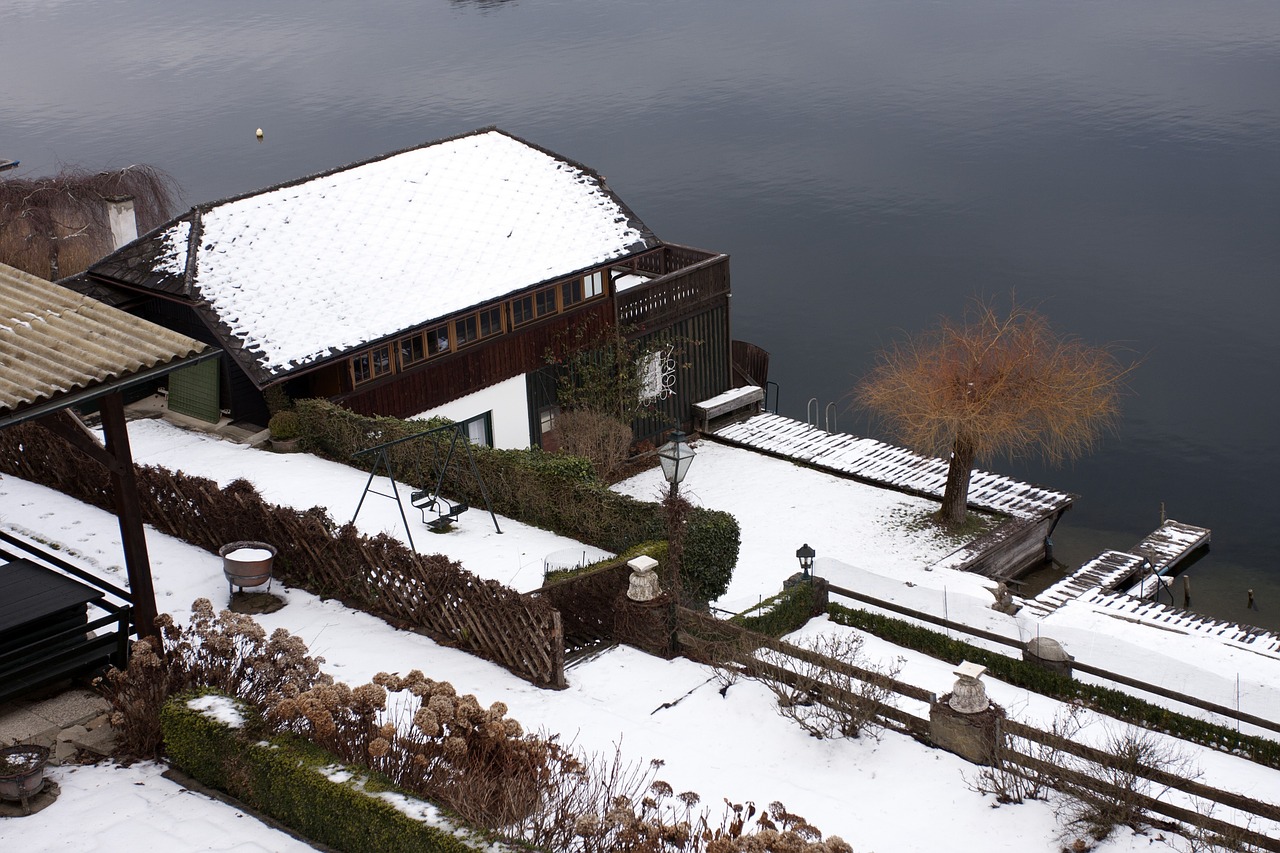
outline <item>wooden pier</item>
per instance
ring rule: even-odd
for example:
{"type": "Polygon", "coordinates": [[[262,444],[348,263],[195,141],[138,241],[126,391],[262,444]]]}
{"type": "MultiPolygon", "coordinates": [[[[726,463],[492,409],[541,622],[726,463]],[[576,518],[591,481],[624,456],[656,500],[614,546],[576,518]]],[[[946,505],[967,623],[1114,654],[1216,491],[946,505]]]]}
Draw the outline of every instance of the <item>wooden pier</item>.
{"type": "Polygon", "coordinates": [[[1077,571],[1057,582],[1026,603],[1026,609],[1042,618],[1069,601],[1077,599],[1096,589],[1105,592],[1118,592],[1150,574],[1161,575],[1173,571],[1208,545],[1211,533],[1210,529],[1193,526],[1167,519],[1154,531],[1128,551],[1107,550],[1082,565],[1077,571]]]}

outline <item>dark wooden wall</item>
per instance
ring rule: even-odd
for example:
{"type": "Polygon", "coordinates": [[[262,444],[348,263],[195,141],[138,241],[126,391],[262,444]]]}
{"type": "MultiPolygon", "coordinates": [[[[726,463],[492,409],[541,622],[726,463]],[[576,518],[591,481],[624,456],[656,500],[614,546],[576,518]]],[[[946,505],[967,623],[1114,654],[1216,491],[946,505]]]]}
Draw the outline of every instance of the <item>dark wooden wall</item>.
{"type": "MultiPolygon", "coordinates": [[[[220,358],[221,408],[230,410],[232,420],[247,421],[265,427],[269,416],[262,394],[244,371],[224,350],[220,358]]],[[[146,301],[135,313],[150,321],[218,348],[224,346],[189,306],[166,299],[153,298],[146,301]]]]}
{"type": "Polygon", "coordinates": [[[612,323],[613,308],[610,299],[602,299],[566,315],[560,315],[529,327],[506,333],[430,361],[415,369],[393,375],[337,397],[336,401],[361,414],[406,417],[415,415],[491,385],[545,367],[548,351],[575,326],[590,323],[612,323]]]}

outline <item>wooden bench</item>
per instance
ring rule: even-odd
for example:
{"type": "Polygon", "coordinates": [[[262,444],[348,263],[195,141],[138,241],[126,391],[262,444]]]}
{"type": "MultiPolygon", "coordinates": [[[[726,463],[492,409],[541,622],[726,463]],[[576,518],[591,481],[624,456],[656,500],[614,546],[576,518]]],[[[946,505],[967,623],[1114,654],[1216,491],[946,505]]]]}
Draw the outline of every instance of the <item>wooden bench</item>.
{"type": "Polygon", "coordinates": [[[764,389],[758,386],[746,386],[727,391],[708,400],[693,404],[696,427],[701,431],[709,431],[712,422],[731,417],[738,418],[756,414],[763,409],[764,389]]]}

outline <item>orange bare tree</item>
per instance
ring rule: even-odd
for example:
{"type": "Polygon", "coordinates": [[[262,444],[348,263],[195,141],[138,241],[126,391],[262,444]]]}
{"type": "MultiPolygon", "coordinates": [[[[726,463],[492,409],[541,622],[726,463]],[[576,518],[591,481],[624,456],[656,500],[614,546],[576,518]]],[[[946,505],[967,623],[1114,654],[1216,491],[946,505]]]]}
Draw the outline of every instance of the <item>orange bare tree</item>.
{"type": "Polygon", "coordinates": [[[970,477],[975,462],[995,456],[1037,455],[1053,465],[1079,457],[1092,448],[1102,433],[1114,427],[1126,377],[1135,365],[1123,363],[1111,348],[1092,346],[1054,331],[1044,316],[1011,300],[1007,312],[988,300],[974,299],[960,322],[945,318],[932,330],[906,337],[879,353],[877,364],[854,391],[857,403],[872,412],[895,437],[920,453],[949,457],[949,469],[938,520],[950,527],[965,523],[970,477]]]}
{"type": "Polygon", "coordinates": [[[113,198],[132,197],[139,235],[167,221],[178,188],[172,177],[159,170],[143,164],[119,169],[95,172],[69,167],[50,177],[0,179],[0,261],[44,278],[53,279],[78,273],[114,249],[106,204],[113,198]]]}

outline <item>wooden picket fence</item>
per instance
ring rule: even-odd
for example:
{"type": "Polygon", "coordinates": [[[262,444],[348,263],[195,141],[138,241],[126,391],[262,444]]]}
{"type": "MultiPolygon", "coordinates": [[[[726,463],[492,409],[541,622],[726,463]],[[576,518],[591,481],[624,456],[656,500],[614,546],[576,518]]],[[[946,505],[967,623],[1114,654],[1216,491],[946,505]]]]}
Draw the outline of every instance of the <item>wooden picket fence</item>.
{"type": "MultiPolygon", "coordinates": [[[[211,480],[152,466],[135,466],[144,521],[161,531],[215,553],[222,545],[235,541],[262,541],[278,548],[272,574],[283,582],[379,616],[395,626],[419,632],[492,661],[541,687],[564,688],[564,642],[559,611],[545,598],[520,593],[491,580],[482,579],[442,555],[419,555],[386,534],[370,537],[359,534],[351,523],[338,525],[322,507],[302,511],[266,503],[249,481],[237,480],[222,488],[211,480]]],[[[39,483],[111,512],[111,488],[105,470],[89,464],[66,441],[36,425],[23,424],[0,431],[0,472],[39,483]]]]}

